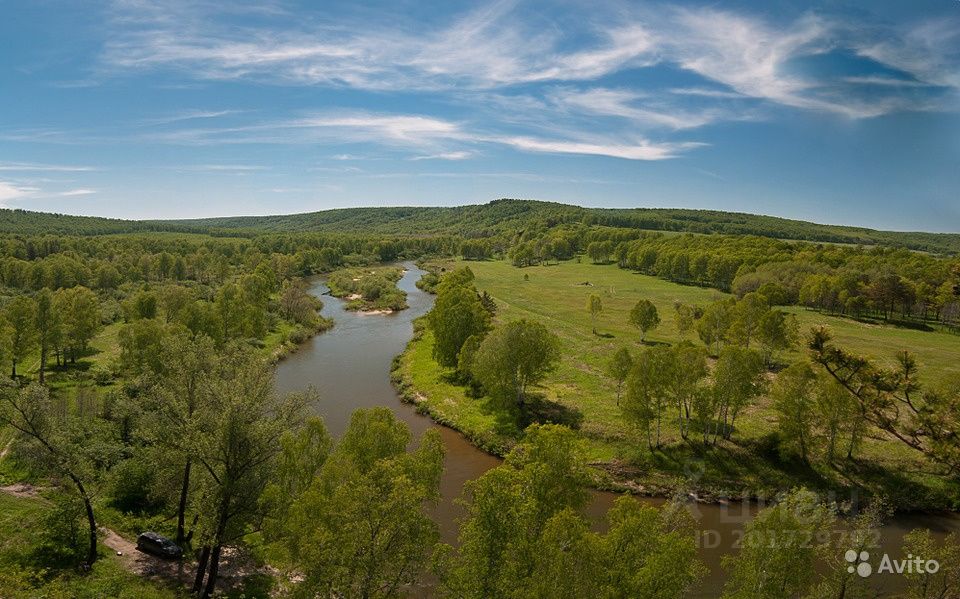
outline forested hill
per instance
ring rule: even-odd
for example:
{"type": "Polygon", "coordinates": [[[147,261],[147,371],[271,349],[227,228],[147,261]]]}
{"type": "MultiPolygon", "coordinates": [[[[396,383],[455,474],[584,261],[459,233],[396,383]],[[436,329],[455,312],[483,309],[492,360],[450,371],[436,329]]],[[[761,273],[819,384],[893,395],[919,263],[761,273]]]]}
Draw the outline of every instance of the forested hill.
{"type": "Polygon", "coordinates": [[[31,234],[45,233],[90,235],[150,231],[195,232],[234,234],[299,232],[307,231],[399,235],[453,234],[468,237],[485,237],[512,231],[549,228],[563,224],[597,225],[662,231],[756,235],[776,238],[854,244],[895,246],[944,254],[960,254],[960,233],[895,232],[834,225],[827,225],[767,216],[704,210],[646,208],[618,209],[588,208],[557,203],[523,200],[501,199],[486,204],[451,207],[381,207],[337,209],[291,215],[224,217],[188,220],[136,221],[91,217],[82,217],[13,210],[0,210],[0,232],[31,234]]]}
{"type": "Polygon", "coordinates": [[[547,228],[564,223],[578,223],[664,231],[757,235],[776,238],[826,242],[897,246],[937,253],[960,254],[960,234],[881,231],[863,228],[819,224],[775,217],[719,211],[647,208],[617,209],[589,208],[557,203],[526,200],[501,199],[486,204],[451,207],[398,207],[338,209],[299,214],[256,217],[235,217],[174,221],[180,224],[207,228],[238,229],[279,232],[286,231],[360,231],[373,233],[418,235],[443,233],[475,237],[489,236],[508,230],[522,230],[530,228],[547,228]]]}

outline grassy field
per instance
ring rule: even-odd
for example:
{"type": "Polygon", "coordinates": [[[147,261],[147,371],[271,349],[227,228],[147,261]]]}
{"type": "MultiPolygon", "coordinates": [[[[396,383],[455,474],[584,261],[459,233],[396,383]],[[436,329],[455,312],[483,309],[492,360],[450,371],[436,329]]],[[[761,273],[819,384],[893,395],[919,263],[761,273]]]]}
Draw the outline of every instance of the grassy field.
{"type": "MultiPolygon", "coordinates": [[[[646,337],[648,342],[674,343],[680,339],[673,318],[673,301],[702,305],[725,296],[716,290],[679,285],[607,265],[594,265],[585,261],[518,269],[502,261],[470,262],[478,289],[492,294],[499,308],[497,321],[525,318],[539,320],[561,337],[563,360],[539,391],[549,406],[579,427],[592,459],[602,469],[601,485],[622,484],[640,492],[660,494],[693,486],[703,495],[767,495],[796,484],[841,492],[853,487],[886,494],[899,506],[956,506],[960,486],[932,474],[932,467],[899,443],[885,438],[867,438],[859,460],[840,471],[828,466],[810,467],[780,460],[775,444],[776,417],[765,397],[741,416],[733,442],[709,450],[696,443],[681,442],[675,421],[666,425],[667,448],[649,454],[624,422],[616,402],[614,383],[603,373],[610,354],[622,345],[640,351],[639,332],[628,324],[627,312],[642,297],[657,305],[663,323],[646,337]],[[591,293],[601,296],[603,308],[594,336],[585,302],[591,293]]],[[[515,426],[500,420],[483,399],[472,398],[431,360],[431,334],[423,331],[399,360],[395,376],[407,397],[436,418],[462,430],[478,444],[498,454],[519,436],[515,426]]],[[[883,361],[891,359],[897,350],[907,348],[917,354],[926,381],[935,385],[960,375],[960,336],[876,326],[793,308],[805,333],[813,324],[828,324],[840,345],[883,361]]],[[[804,358],[799,348],[783,359],[796,360],[804,358]]]]}

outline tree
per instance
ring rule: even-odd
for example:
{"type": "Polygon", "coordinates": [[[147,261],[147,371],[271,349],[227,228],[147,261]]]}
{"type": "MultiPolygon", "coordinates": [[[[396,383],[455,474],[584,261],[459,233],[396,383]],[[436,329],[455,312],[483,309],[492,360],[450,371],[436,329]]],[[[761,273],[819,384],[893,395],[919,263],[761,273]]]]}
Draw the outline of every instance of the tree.
{"type": "Polygon", "coordinates": [[[722,300],[710,304],[704,311],[702,315],[697,321],[696,326],[698,335],[701,340],[708,348],[712,347],[715,354],[719,354],[722,343],[728,339],[728,334],[732,320],[732,300],[722,300]]]}
{"type": "Polygon", "coordinates": [[[541,537],[550,518],[568,508],[581,509],[588,497],[584,487],[587,472],[581,443],[573,431],[558,425],[533,425],[527,429],[524,441],[513,448],[503,464],[464,485],[464,503],[466,514],[460,525],[458,547],[442,546],[437,561],[438,574],[444,589],[452,596],[474,599],[514,596],[519,586],[525,582],[542,547],[541,537]]]}
{"type": "Polygon", "coordinates": [[[5,319],[10,329],[10,350],[12,366],[11,373],[11,378],[17,378],[17,367],[20,362],[28,357],[36,343],[36,331],[35,327],[36,313],[36,304],[30,297],[20,295],[13,298],[7,306],[5,312],[5,319]]]}
{"type": "Polygon", "coordinates": [[[678,420],[680,428],[681,438],[686,439],[689,433],[689,424],[696,399],[706,391],[702,387],[702,382],[708,375],[707,363],[705,350],[697,347],[688,341],[684,341],[671,348],[672,367],[668,370],[667,391],[678,411],[678,420]]]}
{"type": "Polygon", "coordinates": [[[831,509],[819,504],[815,494],[804,489],[798,489],[784,495],[775,506],[761,510],[755,518],[746,525],[739,555],[724,557],[724,564],[731,571],[722,596],[726,599],[787,599],[803,595],[812,586],[818,555],[816,541],[831,530],[835,517],[831,509]]]}
{"type": "Polygon", "coordinates": [[[303,397],[296,395],[279,396],[275,393],[272,369],[254,351],[237,346],[228,348],[221,361],[219,370],[211,384],[211,404],[204,433],[197,441],[197,460],[207,475],[202,482],[203,505],[199,525],[203,543],[193,590],[205,597],[212,596],[217,582],[222,546],[241,538],[258,527],[263,514],[261,497],[272,477],[276,460],[282,450],[279,440],[284,432],[297,427],[302,421],[303,397]]]}
{"type": "Polygon", "coordinates": [[[748,405],[763,392],[765,385],[763,360],[756,351],[734,346],[727,346],[722,350],[714,371],[714,385],[713,389],[718,408],[716,437],[719,432],[727,440],[731,437],[736,417],[742,409],[748,405]]]}
{"type": "Polygon", "coordinates": [[[814,399],[816,391],[816,375],[806,362],[798,362],[783,370],[778,376],[772,388],[773,405],[778,415],[778,428],[781,453],[786,454],[794,453],[799,455],[804,462],[809,463],[809,453],[816,417],[814,399]]]}
{"type": "Polygon", "coordinates": [[[695,322],[698,317],[698,309],[693,306],[681,303],[677,300],[674,304],[675,316],[675,323],[680,337],[683,338],[693,329],[695,322]]]}
{"type": "Polygon", "coordinates": [[[909,447],[930,457],[933,462],[944,466],[949,474],[955,474],[960,468],[960,439],[955,432],[960,429],[960,389],[924,390],[918,380],[918,366],[913,355],[905,351],[898,353],[895,367],[889,369],[876,366],[869,360],[832,345],[830,331],[825,327],[815,327],[812,332],[809,345],[813,359],[857,401],[860,418],[879,429],[888,433],[909,447]]]}
{"type": "Polygon", "coordinates": [[[931,572],[925,567],[922,572],[912,570],[904,574],[908,582],[906,597],[910,599],[928,599],[954,597],[960,592],[960,534],[954,532],[950,534],[938,545],[933,538],[929,529],[916,529],[904,536],[904,552],[925,560],[935,560],[939,565],[937,572],[931,572]]]}
{"type": "Polygon", "coordinates": [[[214,404],[211,373],[215,372],[217,367],[216,352],[212,341],[204,335],[194,337],[184,334],[178,334],[161,339],[158,384],[149,390],[146,399],[149,415],[147,425],[142,427],[146,437],[166,450],[165,459],[183,464],[177,503],[177,543],[182,544],[190,539],[186,529],[185,518],[191,491],[194,485],[192,474],[200,435],[204,434],[203,426],[210,421],[207,412],[214,404]]]}
{"type": "Polygon", "coordinates": [[[602,305],[601,298],[595,294],[591,294],[588,298],[587,303],[587,309],[590,314],[593,334],[596,335],[596,319],[602,311],[602,305]]]}
{"type": "Polygon", "coordinates": [[[444,448],[437,430],[426,431],[417,450],[408,453],[409,429],[386,408],[355,411],[343,439],[322,466],[308,487],[292,502],[280,536],[295,569],[303,578],[295,590],[303,596],[329,596],[385,598],[402,596],[403,590],[418,581],[439,535],[438,528],[424,509],[438,500],[444,448]]]}
{"type": "Polygon", "coordinates": [[[39,379],[40,384],[45,384],[45,372],[50,350],[59,347],[63,336],[62,323],[62,315],[55,308],[53,304],[53,295],[48,288],[44,288],[36,296],[35,324],[40,354],[39,379]]]}
{"type": "Polygon", "coordinates": [[[470,599],[492,597],[536,597],[625,599],[629,597],[681,599],[706,570],[697,558],[694,519],[681,506],[667,505],[659,510],[629,497],[620,497],[606,515],[610,529],[603,535],[589,531],[589,522],[580,511],[585,504],[586,465],[580,442],[571,430],[555,425],[529,427],[524,442],[515,447],[503,464],[466,485],[463,497],[467,515],[461,522],[458,549],[443,544],[438,552],[437,572],[446,595],[470,599]]]}
{"type": "Polygon", "coordinates": [[[437,290],[437,298],[433,308],[426,319],[434,337],[433,356],[439,365],[450,368],[455,367],[460,350],[467,339],[474,335],[482,335],[490,329],[490,316],[481,303],[473,286],[466,284],[456,284],[452,281],[445,281],[445,276],[437,290]]]}
{"type": "Polygon", "coordinates": [[[622,408],[625,418],[636,428],[644,431],[649,448],[660,447],[661,420],[667,404],[668,387],[674,366],[670,348],[662,346],[646,349],[636,360],[628,377],[626,391],[622,408]],[[654,444],[654,429],[656,442],[654,444]]]}
{"type": "Polygon", "coordinates": [[[506,402],[511,402],[519,411],[521,418],[525,416],[527,394],[529,387],[538,383],[557,366],[560,356],[560,342],[557,336],[540,323],[521,319],[502,326],[490,333],[480,345],[474,357],[473,375],[493,397],[506,402]]]}
{"type": "Polygon", "coordinates": [[[782,311],[773,309],[764,313],[759,322],[756,332],[756,337],[768,366],[772,364],[778,352],[787,350],[797,345],[799,337],[798,323],[795,316],[789,315],[782,311]]]}
{"type": "Polygon", "coordinates": [[[732,311],[732,318],[729,331],[730,338],[744,347],[749,348],[758,335],[762,320],[766,314],[770,312],[770,308],[765,298],[758,293],[754,292],[746,295],[734,304],[732,311]]]}
{"type": "Polygon", "coordinates": [[[609,375],[616,383],[616,401],[619,406],[623,386],[633,366],[633,358],[631,353],[627,347],[621,347],[612,355],[607,367],[607,371],[609,375]]]}
{"type": "Polygon", "coordinates": [[[126,370],[135,374],[142,374],[148,372],[160,372],[163,368],[161,355],[161,345],[164,337],[170,333],[171,327],[164,326],[161,322],[155,319],[141,319],[123,326],[118,333],[118,337],[120,349],[120,364],[126,370]]]}
{"type": "Polygon", "coordinates": [[[73,363],[80,354],[86,350],[89,343],[95,335],[100,325],[99,303],[96,294],[85,287],[79,286],[68,289],[62,289],[55,292],[53,299],[54,309],[61,315],[63,326],[63,340],[69,359],[73,363]]]}
{"type": "Polygon", "coordinates": [[[851,460],[861,440],[866,423],[860,416],[860,411],[856,399],[841,385],[831,378],[822,376],[818,378],[815,391],[816,413],[826,439],[828,459],[832,464],[836,457],[837,445],[844,441],[840,438],[845,437],[846,449],[846,459],[851,460]]]}
{"type": "Polygon", "coordinates": [[[87,485],[89,465],[83,446],[73,442],[70,437],[71,423],[57,422],[48,389],[40,384],[32,384],[19,390],[11,383],[6,383],[0,390],[0,424],[10,427],[36,443],[47,459],[43,461],[50,465],[54,471],[70,480],[82,501],[88,525],[88,545],[85,562],[87,567],[91,567],[97,558],[97,528],[91,493],[87,485]]]}
{"type": "Polygon", "coordinates": [[[655,305],[649,300],[644,299],[639,301],[631,310],[629,314],[629,323],[641,331],[641,342],[645,341],[645,336],[647,332],[658,327],[660,323],[660,319],[655,305]]]}

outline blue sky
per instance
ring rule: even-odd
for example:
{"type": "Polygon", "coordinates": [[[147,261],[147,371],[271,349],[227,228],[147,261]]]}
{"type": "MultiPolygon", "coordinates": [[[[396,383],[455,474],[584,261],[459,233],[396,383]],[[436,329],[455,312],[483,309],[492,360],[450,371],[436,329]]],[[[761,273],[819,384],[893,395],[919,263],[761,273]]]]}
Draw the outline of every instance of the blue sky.
{"type": "Polygon", "coordinates": [[[960,231],[960,0],[834,1],[630,2],[579,0],[545,2],[260,2],[166,1],[67,2],[35,0],[0,4],[0,206],[35,210],[134,218],[168,218],[300,212],[359,205],[448,205],[485,202],[500,197],[534,198],[587,205],[713,208],[901,230],[960,231]]]}

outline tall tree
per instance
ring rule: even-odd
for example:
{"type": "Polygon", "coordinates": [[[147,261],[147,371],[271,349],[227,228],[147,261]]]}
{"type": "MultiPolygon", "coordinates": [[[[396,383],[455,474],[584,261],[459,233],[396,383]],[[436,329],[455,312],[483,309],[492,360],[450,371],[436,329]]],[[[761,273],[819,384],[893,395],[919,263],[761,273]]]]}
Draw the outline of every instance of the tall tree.
{"type": "Polygon", "coordinates": [[[530,387],[538,383],[558,365],[560,356],[560,342],[557,336],[540,323],[522,319],[505,324],[491,332],[480,345],[473,359],[473,375],[493,397],[512,404],[518,410],[521,420],[525,417],[527,394],[530,387]]]}
{"type": "Polygon", "coordinates": [[[28,357],[36,343],[36,331],[35,327],[36,313],[36,303],[29,297],[21,295],[13,298],[7,306],[5,312],[5,318],[10,330],[10,350],[12,366],[11,371],[11,378],[17,378],[17,365],[28,357]]]}
{"type": "Polygon", "coordinates": [[[475,289],[468,283],[458,284],[457,281],[466,277],[458,276],[456,271],[444,277],[437,289],[437,299],[427,321],[434,337],[433,357],[443,367],[456,367],[458,355],[465,341],[472,336],[485,334],[490,329],[490,316],[478,297],[475,289]],[[456,277],[450,281],[446,278],[452,276],[456,277]]]}
{"type": "Polygon", "coordinates": [[[596,320],[603,310],[601,298],[595,294],[591,294],[587,300],[587,309],[591,317],[592,331],[595,336],[596,334],[596,320]]]}
{"type": "Polygon", "coordinates": [[[627,385],[622,408],[625,418],[636,428],[645,432],[649,449],[659,448],[661,443],[661,427],[662,417],[668,403],[668,389],[674,365],[670,348],[663,346],[659,346],[644,350],[635,361],[627,380],[627,385]]]}
{"type": "Polygon", "coordinates": [[[629,323],[641,331],[641,342],[645,341],[646,333],[658,327],[660,323],[660,318],[655,305],[649,300],[643,299],[638,301],[629,313],[629,323]]]}
{"type": "Polygon", "coordinates": [[[619,407],[623,386],[633,366],[633,356],[627,347],[621,347],[612,355],[607,367],[607,373],[616,382],[616,402],[619,407]]]}
{"type": "Polygon", "coordinates": [[[45,372],[48,360],[49,352],[60,345],[62,338],[62,316],[55,308],[53,304],[53,294],[48,288],[44,288],[36,295],[36,303],[35,324],[40,354],[39,379],[41,384],[45,384],[45,372]]]}
{"type": "Polygon", "coordinates": [[[94,427],[84,426],[78,423],[59,421],[47,387],[35,383],[21,389],[9,382],[0,387],[0,424],[8,426],[35,443],[45,458],[42,462],[51,467],[55,473],[71,481],[83,504],[88,527],[88,544],[85,563],[88,568],[97,560],[97,528],[91,491],[88,486],[92,461],[87,459],[87,443],[76,441],[70,434],[80,427],[93,432],[94,427]]]}
{"type": "Polygon", "coordinates": [[[54,293],[53,307],[61,316],[63,324],[63,341],[69,360],[73,363],[80,354],[86,350],[89,343],[95,335],[100,325],[99,303],[96,294],[82,285],[67,289],[61,289],[54,293]]]}
{"type": "Polygon", "coordinates": [[[742,410],[764,391],[766,382],[764,376],[765,369],[762,358],[756,351],[734,346],[726,346],[721,352],[714,371],[714,393],[719,411],[717,419],[718,432],[726,439],[730,440],[736,418],[742,410]]]}
{"type": "Polygon", "coordinates": [[[798,362],[783,370],[778,376],[771,393],[774,407],[778,415],[778,430],[780,438],[780,451],[784,454],[798,454],[803,461],[808,463],[816,416],[814,399],[816,392],[816,375],[806,362],[798,362]]]}
{"type": "Polygon", "coordinates": [[[442,444],[438,431],[427,431],[413,453],[406,450],[410,437],[409,429],[386,408],[356,411],[343,439],[319,470],[317,475],[301,495],[295,497],[283,526],[282,540],[294,567],[303,577],[295,592],[304,596],[330,596],[384,598],[401,597],[404,590],[419,580],[439,535],[438,528],[424,509],[438,500],[443,458],[442,444]]]}
{"type": "Polygon", "coordinates": [[[203,543],[193,590],[205,597],[213,596],[218,577],[221,553],[224,546],[259,528],[264,513],[261,497],[272,477],[277,458],[282,450],[280,439],[284,432],[296,427],[302,420],[304,397],[295,395],[279,396],[274,390],[272,369],[255,353],[237,346],[227,350],[212,385],[212,405],[206,431],[197,441],[197,460],[206,474],[203,483],[204,505],[208,506],[201,514],[200,524],[203,543]]]}
{"type": "Polygon", "coordinates": [[[725,557],[724,562],[730,573],[723,595],[724,599],[787,599],[804,595],[813,585],[818,555],[818,545],[810,540],[819,539],[830,531],[835,519],[834,513],[827,507],[819,504],[816,494],[800,488],[784,495],[775,506],[764,509],[746,525],[739,555],[725,557]],[[771,550],[771,542],[776,542],[776,550],[771,550]]]}

